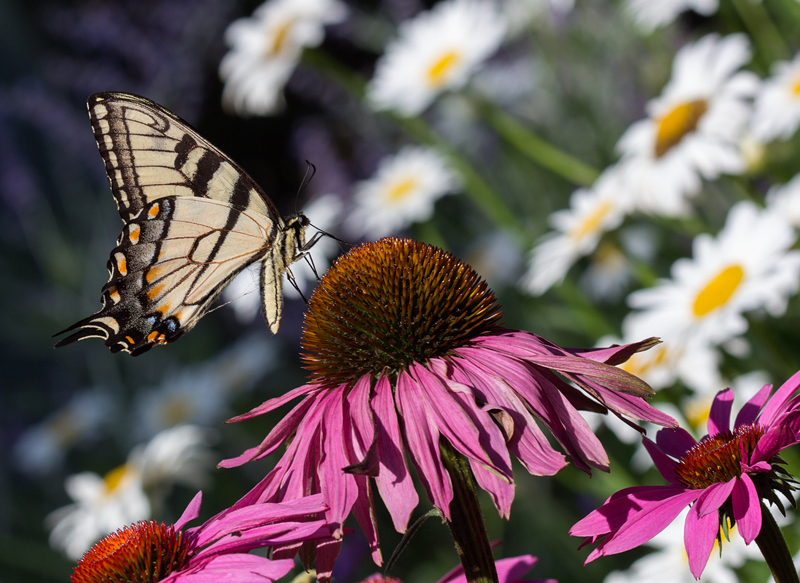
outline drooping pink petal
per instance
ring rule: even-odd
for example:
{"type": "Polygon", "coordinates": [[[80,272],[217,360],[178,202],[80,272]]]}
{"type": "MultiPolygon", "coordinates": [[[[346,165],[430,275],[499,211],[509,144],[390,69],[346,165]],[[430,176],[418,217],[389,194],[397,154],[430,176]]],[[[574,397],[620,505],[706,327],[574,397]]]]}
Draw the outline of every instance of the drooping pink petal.
{"type": "Polygon", "coordinates": [[[678,427],[676,428],[668,428],[659,430],[656,435],[656,443],[661,451],[667,455],[679,460],[693,447],[697,445],[697,441],[683,428],[678,427]]]}
{"type": "Polygon", "coordinates": [[[590,378],[576,377],[576,382],[580,381],[580,386],[586,390],[605,406],[615,412],[637,420],[648,421],[652,423],[668,427],[677,427],[677,420],[650,405],[647,401],[640,397],[633,396],[609,389],[590,378]]]}
{"type": "Polygon", "coordinates": [[[330,529],[323,519],[305,522],[284,522],[241,531],[239,535],[222,537],[193,556],[189,566],[194,562],[201,563],[208,558],[220,554],[245,553],[255,548],[272,547],[300,544],[300,541],[330,536],[330,529]]]}
{"type": "Polygon", "coordinates": [[[182,583],[216,583],[220,581],[231,580],[231,575],[235,574],[236,583],[266,583],[277,580],[289,573],[294,567],[293,559],[271,560],[251,554],[218,555],[204,565],[201,570],[194,572],[176,572],[164,579],[161,583],[171,583],[176,580],[182,583]]]}
{"type": "MultiPolygon", "coordinates": [[[[537,563],[538,559],[530,555],[501,559],[495,562],[499,583],[526,583],[526,580],[522,579],[533,567],[537,563]]],[[[467,580],[462,566],[458,566],[449,572],[436,583],[466,583],[467,580]]]]}
{"type": "Polygon", "coordinates": [[[553,475],[566,466],[566,459],[562,454],[553,449],[548,440],[517,393],[501,378],[476,367],[468,360],[458,358],[454,372],[455,379],[475,388],[487,403],[487,408],[495,407],[507,414],[513,423],[513,430],[506,433],[508,450],[516,456],[532,475],[553,475]]]}
{"type": "Polygon", "coordinates": [[[305,417],[308,410],[318,401],[320,394],[308,396],[277,423],[259,446],[247,450],[242,454],[234,458],[230,458],[220,462],[219,467],[226,468],[236,467],[248,462],[263,458],[274,452],[297,428],[305,417]]]}
{"type": "Polygon", "coordinates": [[[403,438],[400,431],[392,390],[388,377],[382,375],[376,383],[371,403],[375,422],[376,445],[375,449],[380,463],[379,475],[376,479],[377,488],[392,517],[393,525],[398,532],[405,533],[411,514],[418,504],[419,498],[409,472],[405,456],[403,438]]]}
{"type": "Polygon", "coordinates": [[[732,389],[728,388],[717,393],[713,401],[711,406],[707,423],[708,435],[714,435],[730,430],[730,418],[734,397],[732,389]]]}
{"type": "Polygon", "coordinates": [[[695,510],[701,518],[710,513],[717,512],[722,505],[727,501],[730,496],[736,482],[736,478],[733,478],[727,482],[716,483],[704,489],[699,497],[695,506],[695,510]]]}
{"type": "Polygon", "coordinates": [[[436,425],[429,417],[428,406],[417,383],[404,370],[398,374],[395,396],[400,413],[405,425],[405,439],[418,470],[418,474],[425,487],[432,502],[449,521],[450,517],[449,507],[453,497],[453,489],[451,479],[440,458],[439,447],[440,435],[436,425]]]}
{"type": "Polygon", "coordinates": [[[757,418],[764,405],[767,401],[772,391],[772,384],[767,384],[762,387],[755,395],[748,400],[746,404],[742,407],[737,415],[734,425],[735,428],[745,424],[753,423],[757,418]]]}
{"type": "Polygon", "coordinates": [[[313,393],[322,390],[320,386],[311,384],[298,387],[289,391],[278,397],[268,400],[246,413],[232,418],[227,421],[229,423],[239,422],[243,420],[252,418],[272,411],[302,395],[313,393]]]}
{"type": "Polygon", "coordinates": [[[426,412],[433,421],[440,432],[458,452],[467,457],[475,460],[500,473],[504,473],[510,476],[510,464],[505,468],[499,468],[483,448],[480,438],[480,431],[471,417],[443,382],[435,375],[419,364],[413,363],[410,368],[409,372],[416,381],[421,394],[426,401],[426,412]]]}
{"type": "Polygon", "coordinates": [[[382,565],[382,554],[380,548],[374,504],[370,480],[367,476],[356,475],[355,480],[358,490],[358,495],[353,508],[353,512],[367,540],[370,550],[372,558],[376,565],[382,565]]]}
{"type": "Polygon", "coordinates": [[[181,530],[189,522],[193,521],[198,517],[202,501],[202,491],[199,491],[193,498],[180,517],[175,523],[174,526],[175,531],[181,530]]]}
{"type": "Polygon", "coordinates": [[[666,481],[674,485],[678,485],[679,483],[676,476],[675,471],[679,464],[673,459],[664,454],[658,446],[648,438],[642,437],[643,444],[653,461],[656,467],[666,481]]]}
{"type": "Polygon", "coordinates": [[[643,351],[653,347],[661,342],[658,338],[652,337],[637,342],[625,345],[618,345],[605,348],[592,348],[588,349],[582,348],[564,348],[565,351],[574,355],[583,357],[613,365],[619,365],[630,359],[635,353],[643,351]]]}
{"type": "Polygon", "coordinates": [[[515,493],[515,487],[514,483],[506,478],[499,476],[484,466],[469,458],[470,466],[479,487],[488,492],[501,518],[509,519],[511,505],[513,501],[515,493]]]}
{"type": "Polygon", "coordinates": [[[792,398],[800,385],[800,371],[798,371],[780,387],[766,404],[762,410],[758,418],[759,424],[766,427],[771,427],[775,419],[781,415],[785,410],[786,405],[792,398]]]}
{"type": "MultiPolygon", "coordinates": [[[[697,498],[699,490],[688,490],[656,503],[649,504],[631,517],[614,533],[606,539],[598,549],[604,555],[616,554],[633,548],[647,542],[669,525],[689,503],[697,498]]],[[[590,555],[586,562],[591,558],[597,558],[590,555]]]]}
{"type": "Polygon", "coordinates": [[[752,480],[748,474],[743,473],[740,479],[736,481],[736,485],[733,490],[732,495],[733,514],[742,536],[746,544],[750,544],[760,532],[762,523],[762,514],[760,500],[754,484],[752,480]]]}
{"type": "Polygon", "coordinates": [[[354,385],[347,395],[345,401],[344,417],[345,423],[343,430],[345,434],[345,442],[348,448],[347,453],[348,459],[356,461],[344,470],[350,473],[360,475],[375,477],[379,474],[379,461],[375,449],[375,424],[370,405],[371,375],[364,375],[354,385]]]}
{"type": "Polygon", "coordinates": [[[321,423],[321,435],[322,453],[317,471],[325,503],[330,507],[325,517],[334,528],[334,537],[340,536],[343,524],[358,496],[358,489],[354,475],[341,471],[346,467],[358,460],[348,460],[343,429],[345,425],[343,409],[347,391],[345,386],[330,390],[326,399],[327,403],[326,412],[321,423]]]}
{"type": "Polygon", "coordinates": [[[599,508],[593,511],[570,528],[570,536],[598,536],[616,532],[643,512],[648,512],[674,499],[681,501],[684,506],[693,501],[700,495],[701,491],[672,486],[640,486],[624,489],[614,494],[599,508]]]}
{"type": "Polygon", "coordinates": [[[702,517],[698,516],[696,505],[689,510],[684,527],[684,542],[692,575],[699,580],[709,558],[719,531],[719,514],[711,513],[702,517]]]}
{"type": "Polygon", "coordinates": [[[338,556],[341,549],[342,543],[342,539],[331,539],[322,542],[317,545],[316,558],[317,579],[323,583],[330,581],[335,560],[338,556]]]}

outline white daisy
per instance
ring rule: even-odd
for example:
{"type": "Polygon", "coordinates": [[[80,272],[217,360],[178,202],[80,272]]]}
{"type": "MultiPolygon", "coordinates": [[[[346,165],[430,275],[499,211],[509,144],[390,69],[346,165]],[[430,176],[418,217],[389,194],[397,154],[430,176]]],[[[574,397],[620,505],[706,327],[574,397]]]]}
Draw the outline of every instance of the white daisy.
{"type": "MultiPolygon", "coordinates": [[[[248,323],[257,317],[263,306],[259,290],[261,263],[256,263],[242,271],[223,291],[223,300],[233,308],[237,319],[242,323],[248,323]]],[[[330,232],[341,222],[343,205],[339,197],[332,194],[326,194],[314,200],[303,211],[311,219],[313,227],[330,232]]],[[[312,249],[311,254],[317,274],[322,275],[327,269],[331,260],[339,251],[338,243],[330,237],[322,237],[312,249]]],[[[291,272],[304,295],[309,288],[315,285],[317,278],[306,260],[295,262],[291,267],[291,272]]],[[[288,274],[284,273],[283,292],[286,297],[297,298],[297,292],[288,280],[288,274]]]]}
{"type": "Polygon", "coordinates": [[[49,540],[51,547],[61,550],[72,559],[78,559],[89,548],[102,537],[125,525],[150,518],[151,508],[149,500],[144,491],[139,467],[133,464],[125,464],[102,477],[92,472],[85,472],[70,476],[65,480],[65,490],[74,503],[52,512],[46,519],[47,526],[52,529],[49,540]]]}
{"type": "Polygon", "coordinates": [[[440,92],[451,89],[459,89],[465,85],[474,71],[498,49],[504,37],[506,26],[495,4],[489,0],[446,0],[400,25],[397,39],[389,44],[384,55],[377,62],[374,76],[367,88],[367,101],[377,110],[393,109],[406,116],[417,115],[427,108],[440,92]]]}
{"type": "Polygon", "coordinates": [[[704,16],[710,16],[718,10],[718,0],[628,0],[625,6],[625,10],[633,19],[638,27],[644,32],[651,32],[656,28],[671,24],[681,12],[692,10],[704,16]]]}
{"type": "Polygon", "coordinates": [[[458,177],[448,166],[444,158],[432,149],[418,146],[406,146],[393,156],[383,159],[373,177],[356,185],[353,197],[355,206],[346,223],[347,228],[356,236],[375,238],[393,234],[413,223],[427,220],[432,216],[435,202],[444,195],[456,191],[459,185],[458,177]]]}
{"type": "Polygon", "coordinates": [[[767,142],[777,139],[788,139],[794,134],[800,125],[800,53],[790,62],[778,62],[773,65],[773,76],[764,81],[756,97],[751,128],[755,137],[767,142]]]}
{"type": "Polygon", "coordinates": [[[307,46],[318,46],[324,38],[324,26],[342,21],[346,15],[346,6],[337,0],[269,0],[255,10],[252,17],[237,20],[230,25],[225,34],[226,43],[232,48],[221,61],[219,72],[225,85],[223,91],[223,104],[239,114],[266,115],[279,111],[283,104],[282,90],[300,58],[303,48],[307,46]]]}
{"type": "Polygon", "coordinates": [[[698,235],[693,242],[693,259],[680,259],[672,265],[672,280],[662,280],[657,286],[637,291],[629,296],[629,304],[642,312],[628,316],[648,323],[650,334],[672,339],[690,338],[695,342],[707,342],[717,345],[746,332],[748,324],[742,313],[762,308],[774,317],[784,314],[788,297],[797,292],[800,273],[800,252],[790,250],[797,237],[785,218],[771,210],[759,210],[754,204],[745,201],[736,204],[730,210],[724,227],[715,238],[707,234],[698,235]]]}
{"type": "MultiPolygon", "coordinates": [[[[604,583],[660,583],[666,581],[673,583],[697,583],[690,571],[684,541],[684,526],[688,507],[666,528],[646,543],[658,550],[636,561],[625,571],[614,571],[605,578],[604,583]]],[[[721,538],[723,548],[720,554],[717,541],[702,575],[702,581],[706,583],[738,583],[740,579],[735,570],[743,565],[748,560],[764,560],[757,545],[746,545],[735,527],[730,529],[729,542],[723,534],[721,538]]]]}
{"type": "Polygon", "coordinates": [[[647,105],[649,117],[633,124],[620,139],[618,147],[636,206],[646,212],[671,216],[685,215],[690,211],[686,198],[698,193],[702,178],[715,179],[722,173],[737,174],[746,170],[746,160],[741,151],[741,137],[749,121],[750,107],[748,100],[757,90],[759,79],[750,72],[737,72],[750,58],[749,41],[744,34],[736,34],[721,38],[715,34],[710,34],[679,50],[674,60],[672,77],[659,97],[647,105]]]}
{"type": "Polygon", "coordinates": [[[800,228],[800,173],[785,184],[780,186],[773,186],[766,195],[766,199],[767,207],[774,210],[788,221],[795,229],[800,228]]]}
{"type": "Polygon", "coordinates": [[[629,207],[629,199],[625,193],[618,167],[611,167],[601,175],[591,189],[580,189],[574,192],[570,199],[570,208],[557,211],[550,216],[548,221],[555,230],[544,237],[531,252],[529,260],[529,268],[520,283],[523,289],[534,295],[541,295],[553,285],[562,281],[569,269],[577,259],[592,252],[596,247],[603,233],[616,228],[620,225],[629,207]]]}
{"type": "Polygon", "coordinates": [[[632,275],[630,262],[620,247],[610,242],[601,243],[591,256],[589,265],[580,278],[580,286],[593,301],[611,303],[620,299],[628,288],[632,275]]]}
{"type": "Polygon", "coordinates": [[[573,10],[575,4],[574,0],[505,0],[499,4],[508,27],[507,38],[514,38],[525,31],[534,23],[543,19],[563,16],[573,10]]]}
{"type": "Polygon", "coordinates": [[[207,448],[210,439],[208,430],[187,426],[172,429],[158,435],[147,445],[134,448],[125,464],[111,471],[102,477],[92,472],[85,472],[70,476],[65,481],[66,492],[74,503],[54,511],[45,520],[51,531],[50,546],[61,550],[72,559],[77,559],[99,539],[125,525],[150,518],[154,507],[160,504],[168,486],[177,483],[197,486],[203,482],[209,469],[213,466],[213,456],[207,448]]]}

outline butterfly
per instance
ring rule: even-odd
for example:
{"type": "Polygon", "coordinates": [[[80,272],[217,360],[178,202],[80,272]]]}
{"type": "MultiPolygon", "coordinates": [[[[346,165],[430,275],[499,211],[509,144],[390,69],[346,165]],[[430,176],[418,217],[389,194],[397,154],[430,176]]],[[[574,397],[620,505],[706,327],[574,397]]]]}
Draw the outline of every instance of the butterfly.
{"type": "Polygon", "coordinates": [[[292,263],[304,257],[321,233],[306,241],[305,234],[309,221],[302,213],[284,219],[264,191],[239,166],[177,116],[149,99],[132,94],[107,92],[91,95],[87,104],[92,127],[107,173],[113,195],[124,226],[107,263],[110,278],[101,291],[102,309],[57,334],[78,331],[54,344],[56,348],[91,337],[102,338],[112,352],[128,352],[136,357],[157,345],[174,341],[193,328],[232,278],[249,265],[261,260],[260,275],[264,316],[273,334],[278,331],[283,306],[282,277],[292,263]]]}

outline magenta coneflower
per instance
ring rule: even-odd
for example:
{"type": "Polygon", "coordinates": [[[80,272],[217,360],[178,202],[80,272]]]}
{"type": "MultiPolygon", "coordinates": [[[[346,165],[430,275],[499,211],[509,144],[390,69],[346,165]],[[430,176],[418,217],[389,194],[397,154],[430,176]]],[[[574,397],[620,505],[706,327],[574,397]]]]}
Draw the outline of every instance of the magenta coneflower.
{"type": "Polygon", "coordinates": [[[342,524],[352,510],[370,542],[375,562],[382,563],[373,509],[372,477],[398,531],[404,533],[419,498],[408,467],[409,457],[432,503],[450,521],[454,485],[441,451],[447,450],[467,461],[477,484],[488,492],[500,514],[507,518],[514,495],[511,454],[534,475],[553,475],[565,466],[565,456],[553,449],[537,423],[545,424],[580,469],[608,469],[608,458],[601,444],[580,415],[578,408],[673,426],[675,420],[649,406],[642,397],[653,392],[644,382],[614,366],[656,343],[654,339],[605,349],[564,349],[534,334],[497,326],[501,315],[493,294],[470,266],[441,250],[415,241],[389,238],[352,249],[326,273],[310,301],[303,337],[304,360],[311,382],[234,419],[242,420],[271,411],[300,396],[305,398],[288,413],[259,446],[221,464],[230,467],[267,456],[288,441],[288,449],[265,479],[244,499],[242,503],[278,502],[322,491],[336,540],[317,553],[318,576],[325,577],[337,553],[342,524]]]}
{"type": "MultiPolygon", "coordinates": [[[[527,579],[523,578],[534,566],[538,562],[537,558],[530,555],[521,556],[502,559],[495,561],[499,583],[558,583],[553,579],[527,579]]],[[[467,578],[464,573],[463,567],[459,566],[453,569],[436,583],[467,583],[467,578]]],[[[400,579],[375,573],[359,583],[403,583],[400,579]]]]}
{"type": "Polygon", "coordinates": [[[293,555],[274,551],[271,559],[249,554],[249,550],[267,547],[287,548],[307,540],[329,536],[330,530],[323,520],[308,520],[309,516],[323,513],[328,507],[322,503],[322,495],[317,495],[281,504],[265,504],[226,510],[199,526],[182,531],[184,525],[198,517],[202,493],[198,493],[175,524],[170,526],[154,521],[142,521],[119,530],[97,543],[78,561],[71,578],[72,583],[215,583],[221,580],[234,580],[238,583],[260,583],[277,580],[294,568],[293,555]]]}
{"type": "Polygon", "coordinates": [[[763,524],[773,527],[775,523],[761,500],[776,504],[783,512],[783,505],[776,493],[781,492],[793,505],[794,480],[783,468],[778,452],[800,441],[800,396],[794,395],[800,383],[800,372],[794,375],[770,398],[772,386],[766,385],[742,407],[731,430],[729,421],[734,394],[730,388],[718,393],[713,402],[708,423],[709,434],[697,442],[683,429],[665,429],[658,432],[655,443],[645,438],[644,443],[661,474],[671,484],[667,486],[645,486],[628,488],[614,494],[601,506],[571,528],[571,535],[591,537],[586,542],[601,541],[588,557],[587,563],[601,556],[619,553],[645,543],[669,525],[687,505],[692,505],[685,522],[685,543],[692,574],[699,580],[721,528],[725,531],[735,523],[747,545],[756,539],[771,568],[775,568],[767,553],[775,551],[775,541],[766,552],[759,539],[763,524]]]}

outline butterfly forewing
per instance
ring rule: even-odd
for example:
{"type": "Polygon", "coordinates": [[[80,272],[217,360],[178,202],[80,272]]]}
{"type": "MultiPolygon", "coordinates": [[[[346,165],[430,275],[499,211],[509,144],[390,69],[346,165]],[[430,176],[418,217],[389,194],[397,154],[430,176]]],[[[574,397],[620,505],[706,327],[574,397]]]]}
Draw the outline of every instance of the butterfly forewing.
{"type": "Polygon", "coordinates": [[[278,277],[262,280],[265,315],[274,333],[279,327],[282,303],[280,275],[303,249],[305,220],[292,219],[288,227],[270,201],[244,171],[179,118],[153,102],[134,95],[102,92],[89,98],[88,107],[97,143],[105,164],[116,204],[125,225],[108,262],[110,277],[102,292],[103,309],[63,331],[78,331],[57,343],[57,347],[89,337],[102,337],[112,352],[125,351],[137,355],[156,345],[174,341],[192,328],[231,278],[254,261],[263,260],[278,277]]]}

